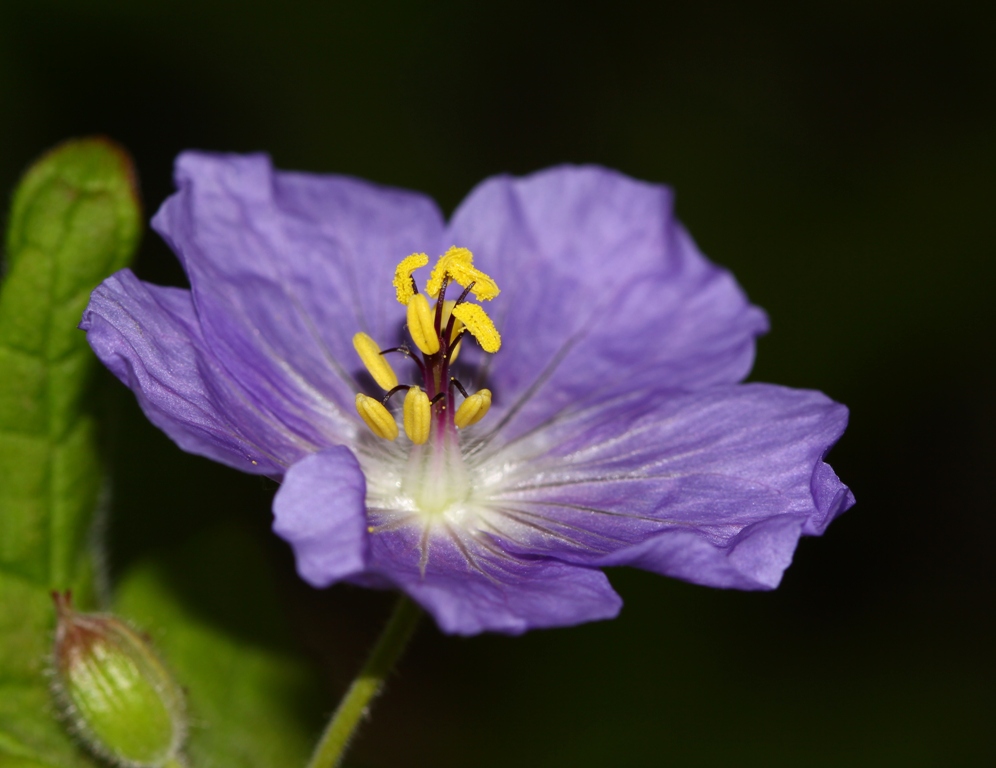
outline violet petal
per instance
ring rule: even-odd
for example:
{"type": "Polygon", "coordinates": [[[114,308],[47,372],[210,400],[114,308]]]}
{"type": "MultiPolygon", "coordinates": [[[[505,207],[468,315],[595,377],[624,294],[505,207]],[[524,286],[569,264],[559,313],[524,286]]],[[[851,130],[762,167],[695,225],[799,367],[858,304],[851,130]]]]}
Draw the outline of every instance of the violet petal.
{"type": "Polygon", "coordinates": [[[104,281],[93,293],[80,327],[88,332],[88,341],[100,360],[135,393],[146,416],[187,452],[202,455],[250,473],[278,475],[296,458],[317,449],[317,445],[288,427],[287,423],[252,398],[212,355],[201,333],[188,291],[151,285],[138,280],[129,270],[123,270],[104,281]]]}
{"type": "Polygon", "coordinates": [[[494,303],[493,317],[502,336],[502,348],[489,364],[485,381],[494,394],[495,419],[516,417],[511,431],[529,428],[562,404],[597,390],[628,389],[650,382],[664,388],[696,388],[739,381],[751,369],[755,337],[768,329],[765,313],[750,304],[732,276],[703,257],[673,213],[672,193],[667,187],[640,182],[599,167],[564,167],[546,170],[524,178],[494,177],[480,184],[458,208],[447,231],[448,241],[471,248],[483,270],[496,276],[503,292],[494,303]]]}
{"type": "Polygon", "coordinates": [[[338,445],[308,456],[289,468],[273,502],[274,519],[273,530],[290,544],[294,550],[299,576],[313,586],[323,587],[363,572],[368,561],[367,526],[364,503],[365,479],[356,459],[349,449],[338,445]]]}
{"type": "Polygon", "coordinates": [[[530,629],[570,625],[615,617],[623,604],[601,571],[546,559],[519,559],[485,549],[464,532],[454,530],[448,535],[434,534],[426,543],[414,527],[374,533],[371,537],[372,560],[371,569],[394,583],[431,613],[443,631],[452,634],[471,635],[486,631],[520,634],[530,629]],[[423,574],[420,568],[419,550],[426,545],[429,553],[423,574]]]}
{"type": "Polygon", "coordinates": [[[153,225],[179,256],[188,275],[205,338],[232,373],[260,398],[311,400],[319,410],[330,402],[353,418],[354,375],[363,369],[350,343],[354,332],[365,331],[386,346],[399,343],[404,314],[394,297],[391,282],[396,263],[411,252],[438,249],[444,224],[433,201],[416,193],[382,187],[352,178],[274,172],[268,157],[185,153],[177,160],[176,179],[179,191],[167,200],[153,219],[153,225]]]}
{"type": "Polygon", "coordinates": [[[505,468],[489,499],[501,516],[498,527],[508,535],[501,545],[519,554],[542,555],[590,565],[632,565],[703,584],[757,589],[776,586],[801,534],[820,534],[834,517],[853,504],[853,497],[822,459],[846,427],[847,410],[820,393],[759,384],[712,388],[690,393],[635,392],[578,407],[527,438],[512,441],[482,460],[480,471],[486,478],[505,468]]]}

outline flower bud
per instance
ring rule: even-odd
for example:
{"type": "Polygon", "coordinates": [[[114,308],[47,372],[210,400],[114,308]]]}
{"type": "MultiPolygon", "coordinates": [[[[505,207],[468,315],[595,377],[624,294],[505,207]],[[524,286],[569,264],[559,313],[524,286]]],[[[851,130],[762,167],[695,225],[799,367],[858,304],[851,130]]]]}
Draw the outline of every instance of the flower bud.
{"type": "Polygon", "coordinates": [[[55,688],[68,720],[84,742],[96,753],[120,765],[136,768],[157,768],[182,764],[178,756],[186,730],[182,692],[144,637],[125,623],[111,615],[79,613],[72,607],[70,593],[53,593],[58,616],[54,652],[55,688]]]}

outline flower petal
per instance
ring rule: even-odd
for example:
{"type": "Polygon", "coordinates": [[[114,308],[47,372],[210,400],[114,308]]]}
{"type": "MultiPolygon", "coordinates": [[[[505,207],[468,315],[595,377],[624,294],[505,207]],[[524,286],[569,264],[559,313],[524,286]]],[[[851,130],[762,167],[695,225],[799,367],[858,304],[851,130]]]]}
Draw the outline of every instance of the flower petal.
{"type": "Polygon", "coordinates": [[[335,412],[317,412],[292,417],[290,404],[275,412],[256,400],[218,363],[202,336],[189,291],[150,285],[140,281],[127,269],[112,276],[94,290],[80,327],[88,332],[88,342],[105,365],[135,393],[146,416],[187,452],[203,455],[247,472],[278,476],[295,458],[316,449],[317,441],[323,440],[322,425],[328,433],[341,433],[351,425],[334,423],[335,412]],[[307,425],[307,430],[295,431],[292,424],[307,425]]]}
{"type": "Polygon", "coordinates": [[[267,157],[184,153],[176,163],[177,192],[165,202],[152,223],[180,257],[188,275],[205,338],[232,373],[260,399],[293,397],[318,403],[333,402],[351,418],[356,375],[362,368],[349,341],[355,332],[364,331],[386,346],[396,343],[405,317],[390,288],[396,263],[411,252],[438,247],[443,221],[433,201],[423,196],[344,177],[274,172],[267,157]]]}
{"type": "Polygon", "coordinates": [[[627,565],[711,587],[757,590],[774,589],[779,584],[785,569],[789,566],[805,521],[795,515],[778,515],[751,524],[721,547],[693,532],[674,530],[666,532],[609,555],[600,560],[603,565],[627,565]]]}
{"type": "Polygon", "coordinates": [[[496,394],[495,414],[518,415],[521,430],[592,390],[629,389],[649,381],[662,388],[696,388],[739,381],[753,365],[754,338],[768,329],[764,312],[750,305],[732,276],[704,258],[673,214],[670,189],[637,181],[598,167],[557,167],[523,178],[495,177],[478,186],[454,213],[447,240],[471,248],[483,268],[495,275],[503,293],[490,310],[504,342],[484,382],[496,394]]]}
{"type": "Polygon", "coordinates": [[[601,571],[542,558],[523,560],[483,549],[462,532],[435,533],[425,541],[417,527],[412,527],[374,533],[371,537],[372,558],[371,569],[399,587],[431,613],[443,631],[452,634],[471,635],[486,631],[517,635],[530,629],[572,625],[590,621],[614,618],[623,604],[601,571]],[[422,572],[419,564],[427,544],[429,550],[422,572]]]}
{"type": "Polygon", "coordinates": [[[273,503],[274,519],[273,530],[290,544],[294,550],[299,576],[313,586],[324,587],[363,572],[367,566],[368,554],[365,507],[365,480],[356,458],[346,447],[338,446],[310,455],[293,465],[288,471],[273,503]]]}
{"type": "Polygon", "coordinates": [[[647,391],[590,403],[482,459],[480,476],[496,478],[490,496],[492,535],[500,545],[522,556],[541,555],[589,565],[631,565],[711,586],[755,589],[776,587],[801,534],[818,535],[836,515],[853,505],[853,496],[822,459],[846,427],[847,410],[819,393],[751,383],[669,395],[647,391]]]}

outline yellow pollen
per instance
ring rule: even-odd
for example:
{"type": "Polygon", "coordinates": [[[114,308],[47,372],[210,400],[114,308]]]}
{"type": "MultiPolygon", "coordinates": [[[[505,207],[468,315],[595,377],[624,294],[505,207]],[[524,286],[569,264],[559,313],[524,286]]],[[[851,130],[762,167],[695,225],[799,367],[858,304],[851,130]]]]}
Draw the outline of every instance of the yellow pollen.
{"type": "Polygon", "coordinates": [[[395,440],[399,433],[397,423],[394,417],[381,402],[358,392],[355,399],[356,408],[359,415],[374,434],[379,437],[391,441],[395,440]]]}
{"type": "Polygon", "coordinates": [[[413,386],[408,391],[404,400],[403,413],[403,420],[405,433],[414,444],[419,445],[423,444],[428,440],[431,424],[431,408],[430,401],[427,395],[421,388],[413,386]]]}
{"type": "Polygon", "coordinates": [[[411,275],[414,270],[427,265],[429,261],[428,255],[424,253],[414,253],[404,258],[396,267],[393,283],[396,290],[397,299],[402,305],[406,305],[415,293],[411,275]]]}
{"type": "Polygon", "coordinates": [[[439,340],[434,327],[434,313],[429,306],[428,301],[423,294],[414,294],[409,301],[407,308],[407,315],[408,331],[417,347],[424,353],[430,355],[439,351],[439,340]]]}
{"type": "Polygon", "coordinates": [[[489,316],[479,305],[468,303],[462,303],[453,308],[452,313],[456,318],[463,322],[467,329],[476,339],[485,352],[494,353],[499,350],[501,343],[500,336],[489,316]]]}
{"type": "Polygon", "coordinates": [[[390,364],[380,352],[380,348],[374,340],[367,334],[361,332],[354,335],[353,340],[353,346],[364,365],[376,383],[386,391],[395,387],[398,383],[397,377],[390,364]]]}
{"type": "Polygon", "coordinates": [[[440,257],[433,269],[426,287],[426,291],[431,297],[436,297],[441,289],[443,278],[447,276],[464,288],[474,282],[471,292],[478,300],[491,300],[498,295],[499,289],[494,280],[489,276],[473,267],[473,254],[467,249],[453,246],[444,255],[440,257]]]}
{"type": "Polygon", "coordinates": [[[459,428],[465,428],[478,422],[485,416],[490,408],[492,395],[489,389],[482,389],[465,399],[461,404],[454,417],[454,423],[459,428]]]}

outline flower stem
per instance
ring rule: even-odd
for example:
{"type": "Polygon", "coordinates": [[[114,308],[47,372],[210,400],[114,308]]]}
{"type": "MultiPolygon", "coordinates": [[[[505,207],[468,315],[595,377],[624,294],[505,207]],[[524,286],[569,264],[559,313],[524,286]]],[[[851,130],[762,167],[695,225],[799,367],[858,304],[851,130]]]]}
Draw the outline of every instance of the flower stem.
{"type": "Polygon", "coordinates": [[[367,712],[371,701],[380,691],[386,677],[402,654],[422,614],[422,609],[405,595],[401,595],[386,626],[378,640],[367,661],[339,704],[321,738],[306,768],[333,768],[339,765],[351,738],[360,721],[367,712]]]}

